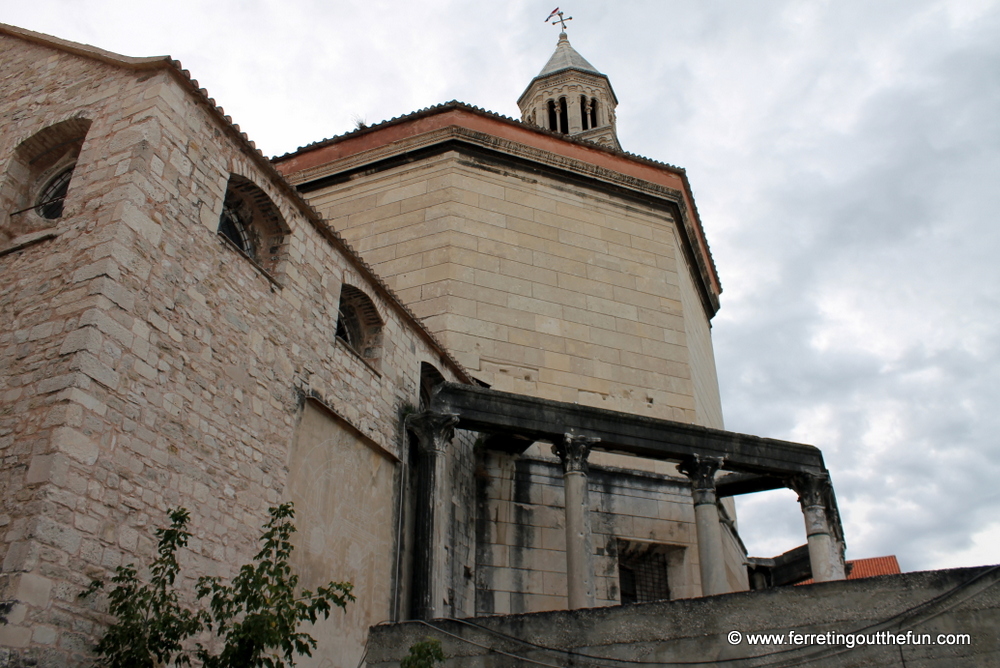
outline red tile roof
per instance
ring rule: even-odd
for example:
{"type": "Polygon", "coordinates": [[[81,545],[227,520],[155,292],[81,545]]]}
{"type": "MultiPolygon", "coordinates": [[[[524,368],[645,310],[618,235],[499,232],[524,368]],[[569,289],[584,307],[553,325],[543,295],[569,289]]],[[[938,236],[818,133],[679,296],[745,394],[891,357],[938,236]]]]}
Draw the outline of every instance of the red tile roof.
{"type": "MultiPolygon", "coordinates": [[[[900,574],[901,572],[896,556],[892,555],[889,556],[850,560],[846,562],[850,570],[847,580],[855,580],[882,575],[896,574],[900,574]]],[[[811,578],[795,584],[797,585],[811,584],[815,581],[811,578]]]]}

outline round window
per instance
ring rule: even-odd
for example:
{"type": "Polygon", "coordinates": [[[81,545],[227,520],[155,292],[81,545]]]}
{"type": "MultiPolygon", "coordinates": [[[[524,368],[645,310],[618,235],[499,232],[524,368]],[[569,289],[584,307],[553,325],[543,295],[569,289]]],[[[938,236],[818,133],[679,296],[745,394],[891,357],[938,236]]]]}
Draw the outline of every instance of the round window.
{"type": "Polygon", "coordinates": [[[38,198],[35,208],[36,213],[44,218],[53,220],[62,217],[64,208],[64,202],[75,165],[64,170],[50,180],[48,184],[42,190],[38,198]]]}

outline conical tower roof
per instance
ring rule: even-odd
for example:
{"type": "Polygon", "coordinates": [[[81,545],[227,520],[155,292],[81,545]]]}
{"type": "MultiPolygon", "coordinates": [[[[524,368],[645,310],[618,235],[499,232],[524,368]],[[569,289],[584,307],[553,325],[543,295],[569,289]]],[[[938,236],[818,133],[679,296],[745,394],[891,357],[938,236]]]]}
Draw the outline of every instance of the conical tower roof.
{"type": "Polygon", "coordinates": [[[547,63],[539,73],[536,78],[545,76],[566,69],[575,69],[596,74],[602,74],[572,47],[565,32],[559,34],[559,40],[555,51],[547,63]]]}

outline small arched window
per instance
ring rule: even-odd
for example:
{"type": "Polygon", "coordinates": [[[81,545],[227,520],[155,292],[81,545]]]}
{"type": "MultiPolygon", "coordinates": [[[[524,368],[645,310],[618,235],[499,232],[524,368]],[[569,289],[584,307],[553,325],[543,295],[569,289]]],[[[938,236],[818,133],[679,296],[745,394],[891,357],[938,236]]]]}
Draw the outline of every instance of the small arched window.
{"type": "Polygon", "coordinates": [[[567,101],[565,97],[561,97],[559,101],[559,110],[560,126],[559,131],[566,135],[569,131],[568,112],[567,101]]]}
{"type": "Polygon", "coordinates": [[[554,100],[549,100],[547,104],[549,130],[554,132],[558,131],[558,123],[556,109],[556,105],[554,100]]]}
{"type": "Polygon", "coordinates": [[[0,190],[0,243],[16,237],[53,226],[65,214],[65,204],[78,158],[91,123],[89,120],[77,118],[61,122],[43,129],[20,144],[15,150],[0,190]]]}
{"type": "Polygon", "coordinates": [[[591,123],[591,128],[596,128],[598,125],[598,101],[596,97],[591,99],[590,111],[591,123]]]}
{"type": "Polygon", "coordinates": [[[434,389],[446,380],[436,367],[426,362],[421,362],[420,371],[419,405],[421,410],[427,410],[430,406],[431,400],[433,396],[434,389]]]}
{"type": "Polygon", "coordinates": [[[240,251],[269,273],[275,273],[284,249],[284,241],[288,228],[276,206],[260,188],[248,179],[238,175],[231,175],[228,185],[217,232],[229,241],[240,251]]]}
{"type": "Polygon", "coordinates": [[[580,95],[580,108],[582,123],[582,130],[586,131],[591,127],[588,123],[589,119],[589,102],[585,95],[580,95]]]}
{"type": "Polygon", "coordinates": [[[371,299],[359,288],[343,284],[338,309],[338,318],[336,332],[336,338],[346,344],[369,364],[377,370],[382,354],[383,321],[371,299]]]}

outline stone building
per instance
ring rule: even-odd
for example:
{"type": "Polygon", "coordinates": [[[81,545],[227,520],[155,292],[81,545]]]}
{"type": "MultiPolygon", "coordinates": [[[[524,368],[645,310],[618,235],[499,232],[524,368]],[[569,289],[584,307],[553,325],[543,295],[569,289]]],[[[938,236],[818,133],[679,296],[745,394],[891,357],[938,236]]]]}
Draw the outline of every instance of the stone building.
{"type": "Polygon", "coordinates": [[[843,543],[832,492],[818,449],[724,432],[709,327],[722,291],[684,171],[620,151],[615,129],[616,98],[609,82],[561,36],[554,55],[520,98],[521,122],[452,101],[267,160],[176,60],[130,57],[0,25],[0,271],[6,278],[0,286],[0,599],[12,606],[0,631],[0,667],[34,657],[43,665],[81,665],[106,621],[101,601],[77,598],[89,581],[153,554],[153,532],[173,506],[190,508],[194,538],[182,556],[187,587],[199,574],[228,575],[250,557],[268,506],[293,499],[299,528],[296,564],[307,587],[333,579],[353,581],[359,600],[312,631],[322,642],[313,665],[357,666],[370,625],[389,620],[531,612],[747,590],[746,558],[728,496],[792,484],[801,493],[815,578],[843,578],[843,543]]]}

